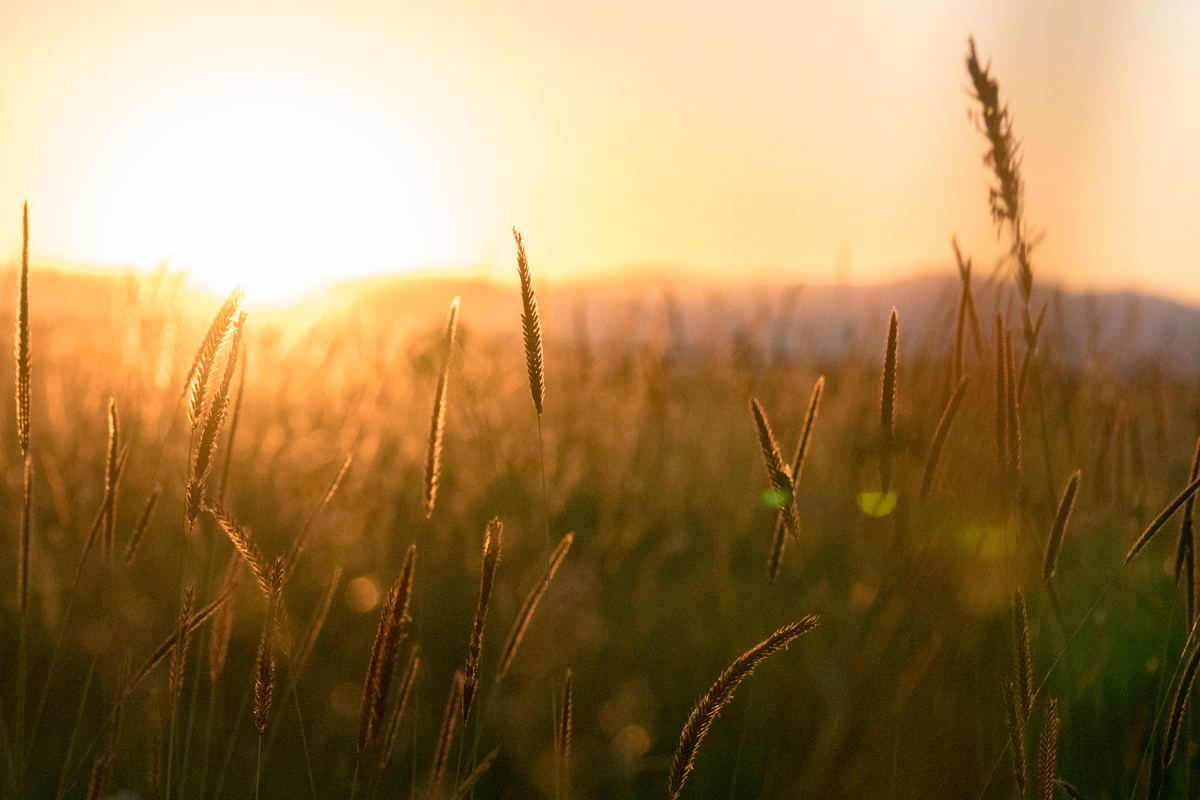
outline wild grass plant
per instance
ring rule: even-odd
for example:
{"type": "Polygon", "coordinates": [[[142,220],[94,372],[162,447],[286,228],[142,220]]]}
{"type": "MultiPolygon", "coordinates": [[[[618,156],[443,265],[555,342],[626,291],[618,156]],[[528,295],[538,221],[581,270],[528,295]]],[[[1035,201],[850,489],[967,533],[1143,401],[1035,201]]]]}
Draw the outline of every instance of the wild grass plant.
{"type": "MultiPolygon", "coordinates": [[[[1081,359],[1068,355],[1069,329],[1048,281],[1033,280],[1012,117],[972,43],[967,60],[994,180],[990,211],[1011,236],[1011,275],[979,276],[955,243],[958,276],[924,332],[907,307],[863,321],[862,333],[835,358],[770,347],[769,319],[733,338],[716,325],[682,348],[685,323],[669,292],[647,291],[610,320],[586,321],[587,295],[532,289],[535,275],[517,235],[520,293],[461,281],[409,283],[307,319],[258,319],[236,292],[218,307],[187,294],[167,271],[108,280],[28,270],[30,238],[6,286],[14,327],[13,393],[0,395],[0,515],[9,521],[0,625],[9,669],[0,673],[0,797],[334,797],[1016,797],[1162,797],[1194,794],[1200,740],[1188,701],[1197,670],[1192,526],[1200,413],[1198,377],[1174,368],[1167,344],[1149,361],[1119,363],[1092,338],[1081,359]]],[[[770,313],[787,314],[787,293],[771,288],[770,313]]]]}

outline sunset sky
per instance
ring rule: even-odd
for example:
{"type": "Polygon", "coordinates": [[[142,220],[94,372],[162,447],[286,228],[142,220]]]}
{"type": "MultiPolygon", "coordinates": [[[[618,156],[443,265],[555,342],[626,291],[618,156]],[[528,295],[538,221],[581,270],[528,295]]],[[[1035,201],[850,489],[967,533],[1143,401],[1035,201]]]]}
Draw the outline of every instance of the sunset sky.
{"type": "Polygon", "coordinates": [[[19,252],[21,202],[30,201],[34,260],[149,269],[165,260],[215,290],[243,280],[262,297],[293,294],[332,279],[444,266],[511,272],[513,225],[522,231],[534,270],[553,277],[616,268],[792,282],[871,281],[949,267],[951,234],[980,262],[990,264],[1000,251],[988,213],[982,139],[966,116],[970,103],[963,60],[969,32],[993,67],[1023,143],[1028,221],[1045,238],[1034,256],[1036,274],[1077,287],[1134,287],[1200,302],[1200,73],[1194,55],[1200,36],[1200,5],[1181,2],[765,2],[622,0],[603,2],[341,0],[162,2],[158,0],[0,0],[0,258],[19,252]]]}

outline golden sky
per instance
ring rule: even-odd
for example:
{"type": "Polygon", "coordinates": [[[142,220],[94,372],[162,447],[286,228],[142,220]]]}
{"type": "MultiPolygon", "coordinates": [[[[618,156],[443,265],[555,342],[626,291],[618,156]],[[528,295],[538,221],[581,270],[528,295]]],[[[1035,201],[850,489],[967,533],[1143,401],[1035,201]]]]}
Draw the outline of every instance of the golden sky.
{"type": "Polygon", "coordinates": [[[603,2],[338,0],[205,0],[0,0],[0,232],[10,258],[19,250],[21,202],[29,198],[34,258],[150,268],[165,260],[216,290],[244,279],[261,298],[294,293],[328,280],[445,265],[512,271],[511,226],[521,229],[535,271],[551,275],[619,268],[677,270],[689,276],[760,277],[787,282],[870,281],[948,266],[952,233],[981,264],[1000,252],[988,214],[982,138],[972,127],[963,60],[968,32],[992,64],[1023,144],[1029,224],[1046,235],[1033,261],[1036,274],[1078,287],[1131,286],[1200,301],[1200,80],[1194,54],[1200,35],[1200,5],[1181,2],[866,2],[607,0],[603,2]]]}

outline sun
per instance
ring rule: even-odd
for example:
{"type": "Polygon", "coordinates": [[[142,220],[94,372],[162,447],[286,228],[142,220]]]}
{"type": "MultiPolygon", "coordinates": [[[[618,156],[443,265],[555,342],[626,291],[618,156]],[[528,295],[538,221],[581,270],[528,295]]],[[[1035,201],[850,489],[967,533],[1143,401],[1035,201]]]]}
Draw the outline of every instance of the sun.
{"type": "Polygon", "coordinates": [[[148,132],[136,138],[137,152],[128,153],[109,211],[110,233],[119,238],[120,251],[136,264],[168,263],[188,270],[199,285],[219,292],[243,282],[256,302],[283,302],[339,278],[411,266],[426,256],[421,247],[438,229],[439,188],[430,160],[393,128],[384,133],[331,97],[274,87],[234,90],[226,87],[189,95],[148,120],[148,132]]]}

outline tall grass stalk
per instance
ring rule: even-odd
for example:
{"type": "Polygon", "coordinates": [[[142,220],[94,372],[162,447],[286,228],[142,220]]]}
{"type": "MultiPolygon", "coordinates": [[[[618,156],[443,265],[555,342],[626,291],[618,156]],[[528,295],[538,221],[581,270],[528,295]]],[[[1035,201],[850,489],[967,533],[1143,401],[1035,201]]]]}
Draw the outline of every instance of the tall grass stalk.
{"type": "Polygon", "coordinates": [[[550,545],[549,514],[542,421],[545,390],[544,352],[538,304],[526,253],[521,235],[514,227],[513,232],[517,250],[517,267],[522,303],[522,329],[529,385],[537,420],[539,461],[541,474],[543,515],[546,557],[549,564],[551,550],[550,545]]]}
{"type": "Polygon", "coordinates": [[[23,796],[28,759],[26,755],[25,732],[26,699],[28,664],[28,617],[27,613],[30,551],[31,547],[32,473],[30,446],[30,376],[31,368],[28,282],[29,272],[29,238],[28,201],[23,204],[22,221],[22,246],[17,288],[14,359],[16,374],[16,395],[15,400],[17,433],[23,462],[23,491],[19,523],[17,588],[19,617],[16,694],[15,740],[19,761],[16,766],[18,795],[23,796]]]}

